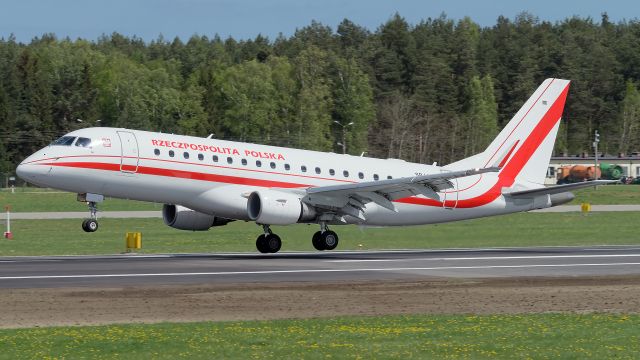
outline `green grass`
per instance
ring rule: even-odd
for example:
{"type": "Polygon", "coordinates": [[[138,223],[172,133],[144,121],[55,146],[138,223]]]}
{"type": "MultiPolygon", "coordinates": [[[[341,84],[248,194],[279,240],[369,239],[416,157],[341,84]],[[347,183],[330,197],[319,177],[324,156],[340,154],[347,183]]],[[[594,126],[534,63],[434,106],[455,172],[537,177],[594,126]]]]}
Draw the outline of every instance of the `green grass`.
{"type": "Polygon", "coordinates": [[[594,359],[636,359],[640,357],[640,316],[601,314],[545,314],[541,315],[503,315],[481,316],[447,315],[386,316],[382,317],[233,322],[171,323],[147,325],[118,325],[87,327],[64,327],[0,330],[0,359],[84,358],[89,359],[175,359],[179,358],[200,359],[300,359],[382,359],[386,358],[407,359],[441,358],[464,359],[504,358],[515,359],[535,358],[594,359]]]}
{"type": "MultiPolygon", "coordinates": [[[[594,212],[587,215],[579,213],[523,213],[443,224],[407,227],[379,228],[361,228],[353,225],[332,227],[340,236],[339,250],[360,249],[444,248],[457,247],[495,247],[624,244],[639,244],[637,220],[640,216],[638,212],[594,212]]],[[[138,231],[142,233],[142,253],[177,253],[255,251],[255,239],[262,229],[252,223],[236,222],[202,232],[179,231],[164,225],[161,219],[100,219],[100,229],[95,233],[86,233],[81,230],[81,219],[64,220],[20,220],[12,221],[13,240],[0,239],[0,255],[112,254],[124,251],[124,239],[126,231],[138,231]]],[[[272,228],[283,240],[283,251],[300,250],[313,250],[310,237],[319,227],[310,225],[273,226],[272,228]]]]}
{"type": "MultiPolygon", "coordinates": [[[[36,188],[20,188],[14,193],[6,189],[0,190],[0,201],[1,211],[4,211],[5,206],[10,205],[12,210],[16,212],[52,212],[75,211],[88,211],[85,203],[76,201],[77,194],[36,188]]],[[[161,210],[162,205],[137,201],[107,198],[104,202],[99,205],[99,209],[103,211],[122,211],[145,210],[161,210]]]]}
{"type": "Polygon", "coordinates": [[[573,192],[576,197],[570,204],[573,205],[578,205],[584,202],[590,203],[594,205],[601,205],[622,204],[626,205],[631,204],[640,204],[640,185],[608,185],[606,186],[600,186],[596,188],[590,188],[578,190],[573,192]]]}

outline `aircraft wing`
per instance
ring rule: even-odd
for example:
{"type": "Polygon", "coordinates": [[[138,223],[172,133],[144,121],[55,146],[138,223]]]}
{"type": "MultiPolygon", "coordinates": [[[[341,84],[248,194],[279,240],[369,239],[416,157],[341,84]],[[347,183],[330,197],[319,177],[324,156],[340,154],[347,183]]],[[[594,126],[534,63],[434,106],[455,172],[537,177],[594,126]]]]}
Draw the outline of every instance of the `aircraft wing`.
{"type": "Polygon", "coordinates": [[[549,195],[556,194],[593,186],[611,184],[619,182],[616,180],[591,180],[587,181],[569,184],[558,185],[534,189],[511,192],[503,193],[503,195],[512,197],[517,198],[526,198],[549,194],[549,195]]]}
{"type": "Polygon", "coordinates": [[[339,216],[348,215],[364,220],[364,205],[371,202],[392,211],[397,211],[392,201],[411,196],[422,195],[435,200],[441,200],[437,192],[448,189],[453,188],[452,179],[486,173],[500,171],[499,167],[489,167],[491,168],[474,169],[458,171],[445,172],[434,174],[349,184],[317,187],[307,189],[302,201],[317,208],[332,212],[339,216]]]}

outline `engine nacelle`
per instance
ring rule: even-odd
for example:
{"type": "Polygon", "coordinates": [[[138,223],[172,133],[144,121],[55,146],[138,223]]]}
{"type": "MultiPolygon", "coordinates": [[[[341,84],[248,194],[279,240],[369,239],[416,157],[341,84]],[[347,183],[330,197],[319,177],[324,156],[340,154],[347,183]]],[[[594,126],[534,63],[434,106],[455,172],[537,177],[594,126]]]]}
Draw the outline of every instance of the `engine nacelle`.
{"type": "Polygon", "coordinates": [[[164,204],[162,212],[164,223],[169,226],[180,230],[203,231],[215,226],[220,226],[224,225],[233,220],[221,218],[195,211],[191,209],[181,206],[164,204]]]}
{"type": "Polygon", "coordinates": [[[314,219],[316,215],[315,210],[302,202],[299,196],[285,192],[273,190],[261,190],[252,192],[249,197],[247,203],[247,212],[249,219],[261,224],[274,225],[287,225],[314,219]]]}

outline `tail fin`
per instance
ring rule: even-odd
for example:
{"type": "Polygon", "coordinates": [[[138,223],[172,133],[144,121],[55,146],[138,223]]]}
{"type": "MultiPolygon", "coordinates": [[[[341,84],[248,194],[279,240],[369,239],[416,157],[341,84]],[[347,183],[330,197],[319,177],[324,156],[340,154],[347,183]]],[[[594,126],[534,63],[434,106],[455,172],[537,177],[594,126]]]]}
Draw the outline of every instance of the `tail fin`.
{"type": "Polygon", "coordinates": [[[473,167],[482,168],[496,166],[501,166],[500,177],[508,183],[519,182],[526,182],[538,184],[543,184],[553,149],[570,82],[569,80],[555,79],[546,79],[525,103],[487,148],[484,152],[450,165],[455,168],[462,166],[466,168],[473,167]]]}

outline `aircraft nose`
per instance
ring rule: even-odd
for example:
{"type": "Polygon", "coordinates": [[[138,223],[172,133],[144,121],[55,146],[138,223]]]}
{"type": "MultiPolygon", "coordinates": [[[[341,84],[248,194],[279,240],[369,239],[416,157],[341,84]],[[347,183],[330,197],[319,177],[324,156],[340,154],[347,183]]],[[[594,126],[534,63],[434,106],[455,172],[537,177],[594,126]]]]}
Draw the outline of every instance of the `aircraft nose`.
{"type": "Polygon", "coordinates": [[[31,183],[38,184],[38,180],[47,173],[47,169],[43,166],[34,164],[29,162],[28,159],[26,159],[16,167],[16,174],[22,179],[26,181],[31,183]]]}
{"type": "Polygon", "coordinates": [[[24,162],[20,163],[16,169],[16,172],[17,176],[26,181],[31,180],[35,175],[35,167],[36,166],[27,164],[23,161],[24,162]]]}
{"type": "Polygon", "coordinates": [[[25,178],[22,176],[26,175],[25,172],[25,166],[23,161],[22,163],[20,163],[16,169],[16,172],[17,176],[23,179],[25,178]]]}

